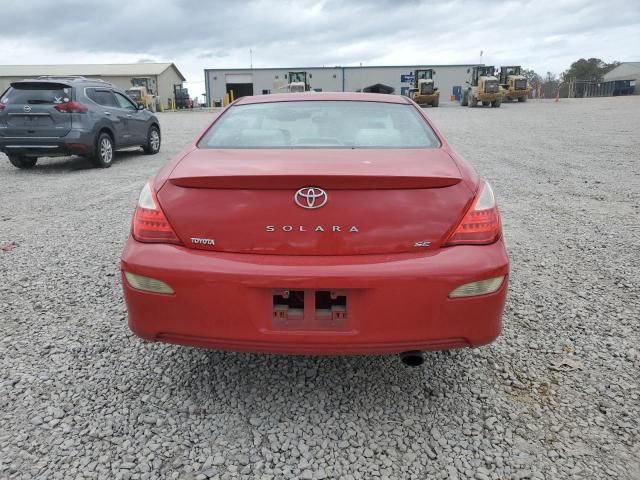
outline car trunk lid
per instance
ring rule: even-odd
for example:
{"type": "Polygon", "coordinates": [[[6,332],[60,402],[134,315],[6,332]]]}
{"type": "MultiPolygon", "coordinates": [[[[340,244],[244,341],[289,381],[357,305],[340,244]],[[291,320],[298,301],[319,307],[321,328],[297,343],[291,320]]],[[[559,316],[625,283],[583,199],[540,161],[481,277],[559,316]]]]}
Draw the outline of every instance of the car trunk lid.
{"type": "Polygon", "coordinates": [[[377,150],[362,149],[222,150],[194,149],[179,163],[158,193],[158,200],[177,234],[187,247],[232,252],[291,255],[348,255],[410,252],[438,247],[458,222],[472,198],[472,193],[462,181],[456,164],[443,149],[399,149],[377,150]],[[315,187],[310,196],[319,195],[309,205],[309,187],[315,187]]]}
{"type": "Polygon", "coordinates": [[[69,85],[62,83],[33,81],[35,82],[14,82],[8,90],[1,96],[0,101],[4,106],[0,112],[0,135],[11,138],[62,137],[68,133],[72,126],[72,115],[58,111],[55,107],[60,104],[71,101],[72,89],[69,85]]]}

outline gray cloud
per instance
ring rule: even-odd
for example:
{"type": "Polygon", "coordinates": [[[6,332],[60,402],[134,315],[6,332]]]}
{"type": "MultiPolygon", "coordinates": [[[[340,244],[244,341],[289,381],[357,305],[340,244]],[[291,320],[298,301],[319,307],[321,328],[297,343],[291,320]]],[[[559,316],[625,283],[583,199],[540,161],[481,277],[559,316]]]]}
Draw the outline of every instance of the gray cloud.
{"type": "Polygon", "coordinates": [[[595,1],[567,0],[529,2],[478,0],[444,2],[411,0],[399,1],[268,1],[264,0],[225,2],[182,0],[129,1],[125,5],[115,0],[105,0],[97,4],[79,0],[41,0],[25,1],[5,0],[3,28],[0,32],[0,43],[20,50],[21,63],[39,63],[46,57],[48,63],[74,63],[75,59],[95,58],[96,63],[115,58],[173,60],[191,77],[201,77],[204,68],[249,66],[249,49],[253,50],[254,66],[292,66],[429,63],[433,64],[478,62],[481,49],[485,63],[518,63],[545,72],[549,70],[559,73],[578,57],[599,56],[607,60],[637,60],[640,55],[640,3],[626,0],[595,1]]]}

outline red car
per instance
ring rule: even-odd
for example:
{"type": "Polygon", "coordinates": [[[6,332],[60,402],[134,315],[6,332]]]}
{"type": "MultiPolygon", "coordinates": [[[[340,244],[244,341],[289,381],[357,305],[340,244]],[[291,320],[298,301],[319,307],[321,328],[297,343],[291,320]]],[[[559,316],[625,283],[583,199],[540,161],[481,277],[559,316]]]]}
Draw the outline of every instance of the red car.
{"type": "Polygon", "coordinates": [[[449,146],[420,108],[406,97],[363,93],[298,93],[243,97],[227,108],[198,139],[154,176],[142,190],[120,266],[131,331],[145,339],[226,350],[299,354],[402,354],[406,364],[421,364],[421,351],[481,346],[499,336],[506,294],[509,263],[502,236],[499,213],[490,185],[449,146]]]}

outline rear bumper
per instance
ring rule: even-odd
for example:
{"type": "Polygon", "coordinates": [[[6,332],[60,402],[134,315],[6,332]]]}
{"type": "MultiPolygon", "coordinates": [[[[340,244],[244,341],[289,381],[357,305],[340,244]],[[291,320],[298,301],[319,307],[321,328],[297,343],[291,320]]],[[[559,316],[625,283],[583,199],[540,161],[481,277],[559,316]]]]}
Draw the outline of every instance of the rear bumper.
{"type": "Polygon", "coordinates": [[[0,151],[8,155],[43,156],[80,155],[86,155],[92,152],[94,144],[94,133],[88,130],[71,129],[65,137],[10,137],[0,136],[0,151]]]}
{"type": "Polygon", "coordinates": [[[497,292],[484,296],[450,299],[447,294],[462,284],[508,274],[508,260],[502,240],[490,246],[458,246],[420,255],[368,255],[341,257],[320,257],[229,254],[190,250],[180,246],[140,243],[130,238],[123,251],[121,267],[125,271],[162,280],[175,290],[172,296],[134,290],[123,276],[123,288],[129,314],[129,325],[134,334],[150,340],[228,350],[296,354],[371,354],[394,353],[411,350],[435,350],[483,345],[492,342],[501,332],[501,318],[507,291],[507,278],[497,292]],[[277,289],[300,290],[313,299],[314,292],[320,290],[340,291],[347,296],[347,319],[338,327],[318,328],[305,304],[305,319],[299,328],[284,328],[274,320],[273,295],[277,289]]]}

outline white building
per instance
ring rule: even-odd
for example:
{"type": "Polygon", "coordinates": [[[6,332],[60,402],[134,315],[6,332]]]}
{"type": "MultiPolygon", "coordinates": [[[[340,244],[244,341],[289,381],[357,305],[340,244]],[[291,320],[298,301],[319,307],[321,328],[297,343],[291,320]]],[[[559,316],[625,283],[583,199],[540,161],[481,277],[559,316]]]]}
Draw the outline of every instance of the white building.
{"type": "Polygon", "coordinates": [[[11,82],[45,75],[58,76],[80,75],[89,78],[98,78],[109,82],[125,90],[134,85],[145,85],[152,95],[156,95],[159,102],[166,109],[174,94],[174,85],[182,85],[186,79],[173,63],[139,63],[135,64],[82,64],[60,65],[0,65],[0,94],[9,86],[11,82]]]}
{"type": "Polygon", "coordinates": [[[310,67],[235,69],[205,69],[205,88],[209,103],[221,100],[227,92],[233,90],[234,97],[286,92],[290,72],[307,72],[307,80],[312,90],[325,91],[339,91],[354,92],[378,83],[393,87],[396,94],[405,94],[409,87],[415,70],[431,68],[435,70],[434,82],[441,92],[440,102],[449,101],[454,92],[454,87],[462,87],[467,79],[467,69],[474,65],[409,65],[411,66],[310,67]]]}

